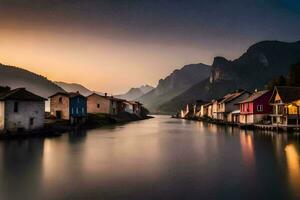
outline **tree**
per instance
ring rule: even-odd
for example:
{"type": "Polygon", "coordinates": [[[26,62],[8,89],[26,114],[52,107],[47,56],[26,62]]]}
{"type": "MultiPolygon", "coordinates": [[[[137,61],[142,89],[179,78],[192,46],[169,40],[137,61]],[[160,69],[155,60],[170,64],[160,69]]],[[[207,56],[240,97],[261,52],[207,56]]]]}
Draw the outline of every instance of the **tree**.
{"type": "Polygon", "coordinates": [[[281,76],[274,78],[268,83],[266,87],[268,88],[266,89],[272,90],[274,90],[272,89],[276,86],[285,86],[287,85],[287,81],[285,77],[281,75],[281,76]]]}
{"type": "Polygon", "coordinates": [[[287,80],[289,86],[300,86],[300,62],[299,62],[295,64],[290,67],[288,75],[287,80]]]}

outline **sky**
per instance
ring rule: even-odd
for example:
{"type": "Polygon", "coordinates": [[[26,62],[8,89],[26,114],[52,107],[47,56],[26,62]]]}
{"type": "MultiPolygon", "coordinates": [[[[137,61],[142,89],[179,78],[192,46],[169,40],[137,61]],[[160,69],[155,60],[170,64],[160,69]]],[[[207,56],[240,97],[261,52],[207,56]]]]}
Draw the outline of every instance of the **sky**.
{"type": "Polygon", "coordinates": [[[114,94],[125,92],[132,87],[137,87],[144,84],[157,85],[159,79],[164,78],[174,70],[187,64],[196,63],[212,64],[214,56],[223,56],[229,59],[235,59],[245,52],[250,45],[263,40],[278,40],[291,42],[300,40],[300,1],[296,0],[146,0],[0,0],[0,63],[21,67],[42,75],[56,81],[74,82],[82,84],[92,90],[106,92],[114,94]]]}

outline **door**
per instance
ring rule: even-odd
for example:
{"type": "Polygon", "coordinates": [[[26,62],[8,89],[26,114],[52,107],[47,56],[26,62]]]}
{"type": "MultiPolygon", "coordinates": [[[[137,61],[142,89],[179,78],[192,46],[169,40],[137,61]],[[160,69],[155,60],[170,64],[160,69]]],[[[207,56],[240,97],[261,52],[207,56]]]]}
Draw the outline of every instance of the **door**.
{"type": "Polygon", "coordinates": [[[56,111],[56,118],[58,119],[62,119],[62,112],[60,111],[56,111]]]}

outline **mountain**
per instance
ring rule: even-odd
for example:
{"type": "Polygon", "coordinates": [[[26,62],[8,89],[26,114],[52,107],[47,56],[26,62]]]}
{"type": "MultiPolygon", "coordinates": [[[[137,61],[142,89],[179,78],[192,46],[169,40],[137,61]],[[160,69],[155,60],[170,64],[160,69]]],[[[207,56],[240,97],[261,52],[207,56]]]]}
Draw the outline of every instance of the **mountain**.
{"type": "Polygon", "coordinates": [[[12,66],[8,66],[6,65],[0,64],[0,85],[4,86],[8,86],[12,88],[24,87],[28,90],[40,96],[47,98],[51,95],[57,92],[63,92],[64,90],[53,82],[42,76],[31,72],[27,70],[12,66]]]}
{"type": "Polygon", "coordinates": [[[149,92],[155,88],[147,84],[146,85],[142,85],[139,89],[145,94],[149,92]]]}
{"type": "Polygon", "coordinates": [[[151,86],[147,85],[144,85],[138,88],[132,88],[126,93],[121,95],[117,95],[118,98],[120,98],[128,100],[135,100],[139,98],[145,94],[149,92],[153,89],[155,89],[151,86]]]}
{"type": "Polygon", "coordinates": [[[209,79],[202,81],[200,81],[181,94],[160,106],[159,109],[164,112],[176,112],[185,104],[194,102],[199,99],[208,101],[214,98],[219,98],[231,91],[241,88],[251,91],[257,88],[263,88],[272,78],[282,75],[286,75],[291,65],[300,61],[300,41],[291,43],[276,41],[263,41],[253,45],[241,56],[239,58],[232,61],[222,57],[215,57],[212,66],[209,79]]]}
{"type": "Polygon", "coordinates": [[[72,83],[60,82],[56,81],[55,83],[66,91],[69,92],[76,92],[78,91],[85,96],[87,96],[93,93],[94,92],[88,89],[82,85],[77,83],[72,83]]]}
{"type": "Polygon", "coordinates": [[[157,109],[160,105],[170,100],[176,96],[180,94],[187,89],[200,81],[208,78],[210,74],[210,66],[201,63],[197,64],[193,64],[187,65],[179,69],[175,70],[168,76],[164,79],[160,80],[157,87],[144,95],[137,100],[143,103],[145,107],[149,109],[152,112],[160,112],[157,109]]]}

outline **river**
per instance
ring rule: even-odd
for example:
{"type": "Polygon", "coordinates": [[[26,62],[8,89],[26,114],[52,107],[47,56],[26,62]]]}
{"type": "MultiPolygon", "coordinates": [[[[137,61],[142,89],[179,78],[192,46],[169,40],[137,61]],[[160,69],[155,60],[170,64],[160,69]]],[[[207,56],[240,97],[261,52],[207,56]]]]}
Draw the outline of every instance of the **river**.
{"type": "Polygon", "coordinates": [[[172,119],[167,116],[157,116],[152,119],[135,122],[92,130],[69,133],[57,138],[38,139],[36,138],[18,141],[0,141],[0,199],[4,200],[67,199],[133,199],[139,200],[148,199],[300,199],[300,154],[299,139],[297,135],[276,134],[241,130],[237,128],[219,126],[200,122],[172,119]]]}

